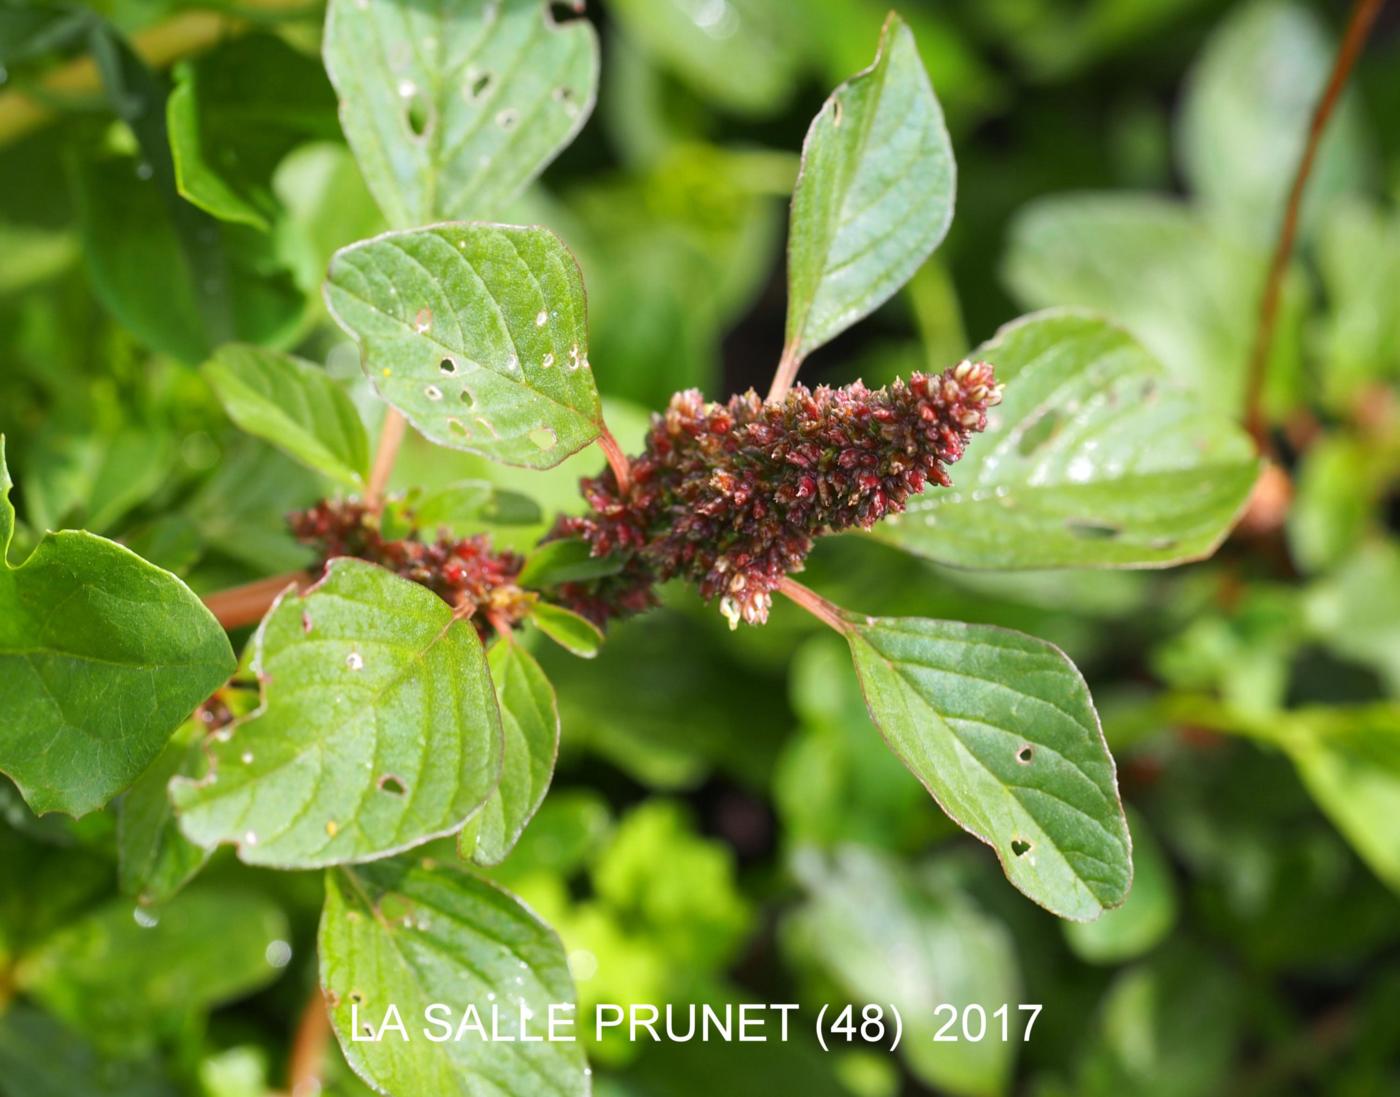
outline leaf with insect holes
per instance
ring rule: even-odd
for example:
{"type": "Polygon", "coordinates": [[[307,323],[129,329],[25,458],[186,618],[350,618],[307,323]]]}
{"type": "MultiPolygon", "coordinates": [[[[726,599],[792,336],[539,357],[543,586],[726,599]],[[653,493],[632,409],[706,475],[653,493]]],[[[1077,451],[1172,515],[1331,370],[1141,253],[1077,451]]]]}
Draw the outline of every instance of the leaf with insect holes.
{"type": "Polygon", "coordinates": [[[582,17],[557,24],[546,0],[447,0],[429,5],[392,0],[330,0],[323,49],[326,68],[341,100],[341,124],[368,186],[391,224],[400,227],[495,215],[533,179],[581,129],[593,108],[599,71],[598,41],[590,23],[582,17]]]}
{"type": "Polygon", "coordinates": [[[335,320],[359,342],[365,371],[381,397],[402,412],[427,438],[442,445],[473,452],[504,463],[534,468],[550,468],[600,436],[602,411],[587,354],[586,300],[579,266],[561,240],[546,228],[482,224],[455,224],[388,234],[341,249],[332,260],[325,294],[335,320]]]}
{"type": "Polygon", "coordinates": [[[1009,880],[1033,900],[1061,917],[1086,921],[1123,902],[1131,881],[1130,838],[1117,787],[1115,769],[1083,676],[1059,649],[1033,637],[996,627],[916,618],[871,618],[847,615],[847,636],[870,714],[893,751],[954,821],[994,849],[1009,880]]]}
{"type": "Polygon", "coordinates": [[[548,1031],[552,1019],[573,1025],[557,1030],[567,1036],[579,1036],[574,990],[562,946],[555,933],[514,897],[457,866],[399,858],[327,873],[325,906],[319,933],[320,974],[334,1030],[351,1067],[378,1091],[409,1097],[585,1097],[590,1091],[589,1073],[581,1044],[564,1040],[498,1041],[484,1038],[486,1033],[519,1031],[523,1016],[532,1036],[548,1031]],[[409,1043],[392,1034],[380,1042],[367,1042],[364,1029],[378,1031],[391,1005],[416,1037],[409,1043]]]}
{"type": "Polygon", "coordinates": [[[908,27],[893,13],[886,21],[875,63],[836,90],[811,125],[804,144],[800,173],[793,196],[790,228],[786,354],[799,360],[887,301],[911,276],[945,236],[953,215],[956,166],[942,113],[908,27]]]}
{"type": "Polygon", "coordinates": [[[328,373],[313,364],[273,350],[234,343],[221,348],[202,370],[234,422],[244,431],[269,442],[307,466],[351,487],[361,485],[369,471],[369,445],[366,430],[348,394],[328,373]]]}
{"type": "Polygon", "coordinates": [[[301,596],[289,589],[278,599],[255,635],[253,665],[264,689],[260,708],[210,738],[208,775],[201,780],[174,779],[170,790],[185,835],[203,847],[233,841],[245,863],[292,868],[316,867],[380,857],[456,831],[485,803],[501,773],[502,727],[482,646],[473,625],[426,588],[366,562],[341,557],[331,562],[325,578],[301,596]]]}
{"type": "Polygon", "coordinates": [[[0,770],[9,775],[34,812],[62,811],[77,816],[96,810],[136,779],[158,755],[182,720],[233,672],[235,660],[227,638],[210,612],[181,580],[115,543],[81,530],[47,533],[24,562],[15,568],[7,559],[16,516],[8,495],[11,485],[0,435],[0,770]]]}
{"type": "Polygon", "coordinates": [[[1209,555],[1227,534],[1248,498],[1260,466],[1247,435],[1217,409],[1170,382],[1161,366],[1124,330],[1093,314],[1051,309],[1010,323],[972,355],[992,363],[1005,389],[1003,402],[990,413],[988,429],[971,441],[964,457],[951,469],[952,489],[931,489],[912,499],[905,513],[875,528],[875,535],[910,552],[956,566],[984,568],[1121,567],[1165,566],[1209,555]]]}
{"type": "Polygon", "coordinates": [[[546,796],[552,777],[559,746],[560,722],[554,689],[535,658],[512,638],[494,642],[487,655],[501,713],[504,732],[504,747],[501,779],[484,807],[458,837],[462,856],[490,866],[503,861],[546,796]]]}

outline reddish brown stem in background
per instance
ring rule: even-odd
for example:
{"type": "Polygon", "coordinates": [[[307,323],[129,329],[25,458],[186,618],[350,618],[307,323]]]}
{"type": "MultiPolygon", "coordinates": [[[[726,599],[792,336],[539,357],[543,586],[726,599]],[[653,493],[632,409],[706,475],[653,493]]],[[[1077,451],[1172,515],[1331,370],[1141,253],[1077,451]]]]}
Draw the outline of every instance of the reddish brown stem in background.
{"type": "Polygon", "coordinates": [[[290,1097],[314,1097],[321,1092],[323,1066],[331,1034],[331,1029],[327,1007],[321,991],[317,985],[306,1003],[295,1033],[288,1066],[288,1086],[290,1097]]]}
{"type": "Polygon", "coordinates": [[[205,596],[203,600],[223,628],[229,630],[256,623],[262,619],[278,595],[292,583],[302,590],[312,581],[307,572],[292,572],[260,580],[205,596]]]}
{"type": "Polygon", "coordinates": [[[1261,300],[1247,378],[1245,423],[1261,455],[1269,456],[1273,450],[1262,405],[1264,384],[1272,345],[1283,281],[1294,246],[1303,197],[1320,142],[1351,72],[1385,0],[1356,0],[1328,82],[1314,111],[1303,152],[1294,176],[1276,246],[1268,271],[1261,300]]]}
{"type": "Polygon", "coordinates": [[[396,409],[389,406],[384,419],[366,492],[365,501],[370,513],[377,516],[383,509],[386,490],[398,452],[406,431],[406,418],[396,409]]]}
{"type": "Polygon", "coordinates": [[[850,631],[850,626],[843,616],[840,609],[808,588],[788,577],[784,577],[779,584],[778,590],[792,601],[806,610],[829,627],[844,635],[850,631]]]}
{"type": "Polygon", "coordinates": [[[605,455],[617,483],[619,494],[625,496],[630,490],[631,477],[630,463],[607,426],[603,424],[597,443],[605,455]]]}
{"type": "Polygon", "coordinates": [[[793,385],[802,360],[795,344],[789,344],[784,349],[766,400],[770,402],[782,399],[793,385]]]}

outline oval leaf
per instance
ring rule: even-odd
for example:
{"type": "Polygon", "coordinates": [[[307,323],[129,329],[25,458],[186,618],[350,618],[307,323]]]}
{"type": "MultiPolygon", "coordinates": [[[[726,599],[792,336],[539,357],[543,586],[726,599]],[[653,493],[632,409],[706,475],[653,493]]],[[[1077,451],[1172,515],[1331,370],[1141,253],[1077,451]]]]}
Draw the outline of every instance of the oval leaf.
{"type": "Polygon", "coordinates": [[[264,694],[260,708],[210,739],[210,773],[200,781],[176,778],[170,791],[186,835],[202,846],[234,841],[244,862],[285,867],[312,867],[380,857],[456,831],[483,805],[500,775],[502,728],[482,648],[474,627],[428,589],[361,560],[334,559],[324,579],[301,596],[290,590],[281,596],[255,635],[254,666],[264,694]]]}
{"type": "Polygon", "coordinates": [[[1125,331],[1090,313],[1054,310],[1028,316],[1005,327],[973,355],[993,363],[1005,388],[1004,402],[991,413],[987,431],[975,439],[952,472],[952,490],[930,490],[911,501],[906,513],[876,527],[876,535],[906,550],[955,566],[990,568],[1166,566],[1210,555],[1227,534],[1247,500],[1260,467],[1248,437],[1222,414],[1169,382],[1159,364],[1125,331]]]}
{"type": "Polygon", "coordinates": [[[596,656],[604,640],[603,632],[591,621],[577,613],[556,605],[541,602],[532,607],[530,619],[540,631],[575,656],[590,659],[596,656]]]}
{"type": "Polygon", "coordinates": [[[504,727],[504,749],[501,779],[482,810],[463,831],[458,845],[463,855],[485,865],[498,864],[509,853],[546,796],[553,774],[559,746],[560,722],[554,689],[534,657],[512,638],[494,643],[487,656],[504,727]]]}
{"type": "Polygon", "coordinates": [[[994,849],[1008,878],[1030,898],[1061,917],[1086,921],[1123,902],[1131,881],[1130,839],[1117,788],[1115,770],[1083,677],[1057,647],[1032,637],[996,627],[912,618],[849,617],[848,639],[870,714],[891,748],[954,821],[994,849]]]}
{"type": "Polygon", "coordinates": [[[431,5],[407,4],[393,0],[332,0],[328,8],[323,51],[327,70],[341,100],[341,125],[367,184],[390,223],[402,227],[494,214],[530,182],[580,130],[594,106],[599,65],[597,37],[585,18],[556,25],[546,0],[451,0],[431,5]]]}
{"type": "Polygon", "coordinates": [[[886,22],[875,63],[836,90],[813,121],[804,144],[801,169],[792,200],[789,252],[789,293],[785,356],[799,360],[877,308],[906,282],[945,236],[954,213],[955,165],[949,135],[911,32],[893,13],[886,22]]]}
{"type": "Polygon", "coordinates": [[[1062,929],[1067,943],[1080,959],[1096,964],[1120,964],[1145,954],[1162,942],[1171,932],[1177,918],[1178,900],[1170,862],[1141,815],[1130,810],[1134,868],[1133,886],[1123,906],[1107,912],[1093,923],[1062,923],[1062,929]]]}
{"type": "Polygon", "coordinates": [[[311,363],[273,350],[245,345],[225,345],[202,370],[234,422],[244,431],[269,442],[304,464],[343,483],[358,487],[368,474],[369,446],[366,430],[348,394],[327,372],[311,363]]]}
{"type": "Polygon", "coordinates": [[[586,1061],[578,1041],[496,1042],[481,1038],[492,1031],[494,1009],[500,1033],[520,1030],[522,1011],[529,1011],[532,1035],[547,1030],[553,1004],[556,1016],[576,1019],[569,1035],[583,1036],[572,1007],[574,991],[559,938],[514,897],[456,867],[397,859],[329,872],[319,936],[321,975],[334,1029],[350,1065],[378,1091],[413,1097],[478,1097],[485,1094],[576,1097],[590,1093],[586,1061]],[[424,1009],[435,1003],[450,1004],[440,1015],[454,1035],[470,1009],[480,1021],[460,1039],[430,1042],[421,1030],[442,1034],[425,1024],[424,1009]],[[415,1038],[406,1043],[392,1033],[381,1042],[366,1042],[364,1029],[379,1031],[392,1005],[415,1038]]]}
{"type": "Polygon", "coordinates": [[[7,561],[15,514],[9,499],[10,480],[0,435],[0,770],[11,777],[35,812],[61,811],[78,816],[99,808],[138,777],[157,756],[181,722],[234,671],[235,660],[227,638],[206,606],[177,578],[121,546],[86,532],[48,533],[19,568],[7,561]]]}
{"type": "Polygon", "coordinates": [[[329,306],[338,323],[360,343],[364,368],[377,392],[434,442],[512,464],[535,468],[551,467],[599,437],[601,407],[587,356],[586,300],[579,266],[561,240],[546,228],[454,223],[416,231],[391,233],[343,249],[332,259],[326,291],[329,306]]]}

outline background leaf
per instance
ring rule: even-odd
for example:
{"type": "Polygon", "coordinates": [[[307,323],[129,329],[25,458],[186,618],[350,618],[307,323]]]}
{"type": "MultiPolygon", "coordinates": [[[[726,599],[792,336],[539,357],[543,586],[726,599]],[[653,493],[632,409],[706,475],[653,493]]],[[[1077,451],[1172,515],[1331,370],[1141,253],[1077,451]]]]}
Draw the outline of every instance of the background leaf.
{"type": "Polygon", "coordinates": [[[1032,899],[1061,917],[1086,921],[1123,902],[1132,877],[1129,835],[1117,789],[1115,770],[1083,679],[1062,652],[1043,641],[1004,629],[914,618],[850,618],[848,638],[870,714],[891,747],[955,822],[994,849],[1008,878],[1032,899]]]}
{"type": "Polygon", "coordinates": [[[540,602],[533,607],[530,616],[531,622],[547,636],[574,655],[584,658],[594,658],[603,642],[603,633],[594,623],[577,613],[556,605],[540,602]]]}
{"type": "Polygon", "coordinates": [[[261,707],[211,740],[209,774],[198,782],[177,778],[170,789],[186,835],[202,846],[234,841],[245,863],[307,868],[379,857],[458,830],[486,799],[499,778],[502,730],[484,654],[472,623],[455,618],[450,607],[429,590],[364,561],[342,557],[331,562],[325,578],[303,595],[284,593],[265,619],[255,639],[254,667],[264,687],[261,707]]]}
{"type": "Polygon", "coordinates": [[[943,563],[982,568],[1160,566],[1209,555],[1229,530],[1251,491],[1259,467],[1248,438],[1223,415],[1170,384],[1160,366],[1124,331],[1091,314],[1049,310],[1011,323],[973,354],[994,364],[998,380],[1006,385],[1003,403],[990,413],[988,430],[972,439],[965,456],[951,470],[953,489],[931,489],[912,500],[905,514],[876,528],[876,537],[943,563]]]}
{"type": "Polygon", "coordinates": [[[377,392],[434,443],[475,452],[502,462],[536,468],[551,467],[598,437],[602,411],[588,360],[585,294],[578,265],[560,239],[547,229],[464,223],[385,235],[341,250],[332,261],[325,295],[337,321],[360,342],[364,368],[377,392]]]}
{"type": "Polygon", "coordinates": [[[249,345],[226,345],[202,369],[232,419],[246,432],[268,441],[315,470],[352,487],[362,483],[369,470],[369,439],[355,406],[340,385],[320,367],[289,355],[249,345]]]}
{"type": "Polygon", "coordinates": [[[1173,929],[1178,914],[1178,900],[1171,865],[1142,815],[1128,809],[1133,849],[1133,884],[1122,906],[1106,912],[1092,923],[1066,922],[1061,927],[1068,943],[1078,956],[1090,962],[1104,964],[1118,963],[1138,957],[1158,945],[1173,929]]]}
{"type": "Polygon", "coordinates": [[[195,717],[179,728],[159,756],[124,795],[119,805],[117,842],[119,883],[123,892],[145,905],[163,903],[175,895],[207,862],[211,852],[191,842],[181,833],[167,789],[172,777],[198,777],[202,771],[204,723],[195,717]]]}
{"type": "Polygon", "coordinates": [[[493,1006],[518,1026],[521,1006],[532,1010],[536,1026],[547,1024],[550,1003],[573,1003],[574,993],[559,938],[512,896],[452,865],[422,865],[401,858],[329,873],[319,939],[322,983],[331,1006],[331,1021],[350,1065],[380,1091],[394,1094],[475,1097],[483,1093],[585,1095],[591,1090],[580,1043],[486,1043],[469,1035],[464,1040],[433,1043],[421,1037],[408,1044],[393,1038],[377,1043],[352,1042],[352,1006],[363,1022],[379,1025],[389,1004],[396,1005],[408,1025],[422,1025],[423,1010],[431,1003],[451,1003],[453,1028],[471,1004],[489,1027],[493,1006]]]}
{"type": "Polygon", "coordinates": [[[14,511],[8,497],[11,484],[0,437],[0,675],[0,768],[14,780],[35,812],[62,811],[78,816],[100,807],[136,778],[160,752],[174,728],[232,672],[235,662],[227,639],[210,612],[180,580],[111,541],[83,532],[48,533],[18,568],[6,560],[14,528],[14,511]]]}
{"type": "Polygon", "coordinates": [[[482,809],[463,832],[460,844],[463,854],[485,865],[498,864],[509,854],[548,791],[558,753],[560,730],[558,707],[553,688],[533,656],[512,638],[495,641],[487,655],[505,732],[501,779],[482,809]]]}
{"type": "Polygon", "coordinates": [[[804,144],[802,167],[793,196],[789,248],[789,300],[786,333],[788,352],[800,359],[875,309],[899,289],[941,241],[952,220],[955,180],[953,153],[941,112],[909,29],[893,14],[886,22],[875,63],[836,90],[813,121],[804,144]]]}
{"type": "Polygon", "coordinates": [[[329,4],[324,45],[325,64],[341,101],[341,123],[366,181],[392,226],[401,227],[495,215],[572,140],[592,111],[598,75],[598,45],[590,23],[580,18],[556,25],[550,4],[541,0],[452,0],[433,6],[378,0],[334,0],[329,4]]]}

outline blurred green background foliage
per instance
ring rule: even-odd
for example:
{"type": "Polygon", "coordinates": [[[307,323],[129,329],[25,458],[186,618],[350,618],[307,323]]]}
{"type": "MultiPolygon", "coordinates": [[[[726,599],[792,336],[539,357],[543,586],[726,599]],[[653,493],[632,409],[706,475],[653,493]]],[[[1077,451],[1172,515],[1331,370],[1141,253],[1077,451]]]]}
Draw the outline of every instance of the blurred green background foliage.
{"type": "MultiPolygon", "coordinates": [[[[908,1036],[900,1051],[818,1052],[804,1032],[789,1045],[592,1046],[596,1091],[611,1097],[794,1093],[878,1097],[919,1093],[1179,1097],[1400,1093],[1400,10],[1382,20],[1322,150],[1270,366],[1268,404],[1293,490],[1272,522],[1236,533],[1213,560],[1166,572],[974,573],[922,563],[862,536],[823,541],[810,562],[811,583],[844,605],[1017,627],[1060,644],[1084,670],[1098,702],[1133,826],[1137,884],[1126,906],[1087,926],[1067,926],[1021,899],[877,739],[840,642],[785,605],[766,628],[727,633],[719,616],[679,589],[660,612],[616,628],[593,663],[539,650],[562,705],[563,750],[552,796],[496,875],[562,933],[582,1002],[881,1001],[926,1018],[934,1001],[1044,1003],[1031,1042],[936,1045],[908,1036]]],[[[102,0],[89,6],[0,6],[0,415],[18,491],[17,560],[46,528],[83,527],[120,540],[205,592],[307,563],[281,519],[327,493],[328,483],[236,429],[195,367],[228,338],[295,350],[343,384],[372,426],[382,411],[361,378],[356,348],[329,320],[318,291],[331,251],[386,228],[344,144],[318,52],[322,12],[316,3],[102,0]]],[[[875,318],[812,355],[804,380],[879,384],[918,368],[942,369],[1023,310],[1086,305],[1129,327],[1179,380],[1238,412],[1262,277],[1309,112],[1328,70],[1346,5],[1298,0],[906,0],[902,5],[946,113],[959,160],[958,214],[945,246],[875,318]]],[[[713,397],[767,384],[782,344],[784,215],[807,122],[830,87],[869,61],[885,8],[874,0],[612,0],[588,5],[604,44],[599,106],[580,137],[503,219],[551,226],[575,249],[588,283],[594,371],[625,449],[671,392],[694,385],[713,397]]],[[[262,1096],[282,1086],[288,1043],[314,978],[319,879],[245,868],[224,852],[147,927],[119,888],[114,815],[35,819],[7,783],[0,790],[0,1094],[262,1096]]],[[[434,488],[474,475],[529,494],[548,515],[578,506],[574,483],[599,463],[590,451],[544,474],[506,469],[414,440],[402,455],[395,482],[434,488]]],[[[533,544],[542,525],[499,528],[502,544],[533,544]]],[[[368,1092],[334,1063],[326,1093],[368,1092]]]]}

